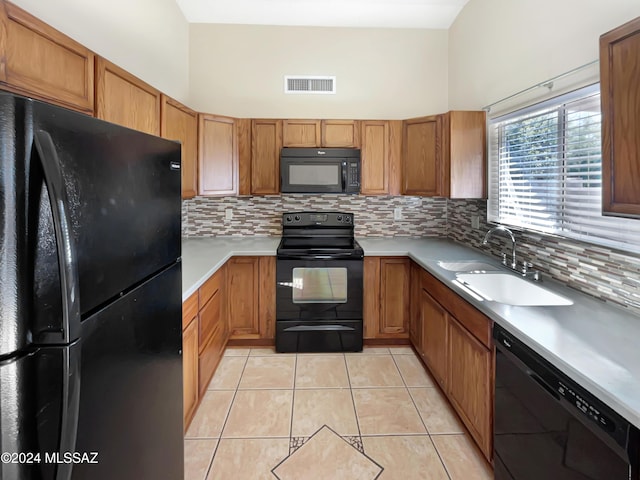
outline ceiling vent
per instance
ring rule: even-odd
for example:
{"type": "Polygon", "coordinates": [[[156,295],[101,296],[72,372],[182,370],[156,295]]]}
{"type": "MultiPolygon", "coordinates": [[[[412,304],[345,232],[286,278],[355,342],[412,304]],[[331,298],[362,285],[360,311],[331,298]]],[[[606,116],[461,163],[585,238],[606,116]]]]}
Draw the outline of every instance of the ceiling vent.
{"type": "Polygon", "coordinates": [[[285,76],[285,94],[336,94],[336,76],[285,76]]]}

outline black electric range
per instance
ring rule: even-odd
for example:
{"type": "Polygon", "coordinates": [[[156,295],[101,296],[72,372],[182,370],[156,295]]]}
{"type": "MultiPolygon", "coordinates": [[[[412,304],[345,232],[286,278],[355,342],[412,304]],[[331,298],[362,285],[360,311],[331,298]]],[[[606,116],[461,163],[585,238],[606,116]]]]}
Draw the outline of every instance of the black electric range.
{"type": "Polygon", "coordinates": [[[283,230],[282,239],[277,250],[276,271],[276,346],[277,352],[316,352],[361,351],[363,342],[363,264],[364,252],[354,237],[354,217],[353,213],[333,212],[292,212],[283,214],[283,230]]]}

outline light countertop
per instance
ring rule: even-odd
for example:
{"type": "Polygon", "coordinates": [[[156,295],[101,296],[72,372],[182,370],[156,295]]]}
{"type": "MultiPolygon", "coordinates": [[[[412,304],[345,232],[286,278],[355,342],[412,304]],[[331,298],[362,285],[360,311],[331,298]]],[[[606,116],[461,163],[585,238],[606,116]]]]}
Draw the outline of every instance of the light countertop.
{"type": "MultiPolygon", "coordinates": [[[[359,242],[368,256],[408,256],[453,290],[567,375],[640,429],[640,349],[636,344],[640,338],[640,317],[550,280],[545,277],[540,285],[572,300],[574,304],[570,306],[512,306],[484,300],[479,301],[452,283],[455,273],[443,269],[436,263],[440,260],[450,261],[469,260],[480,261],[500,266],[499,260],[480,251],[444,238],[360,238],[359,242]]],[[[275,255],[279,237],[214,237],[183,239],[183,299],[187,298],[230,257],[236,255],[275,255]]]]}

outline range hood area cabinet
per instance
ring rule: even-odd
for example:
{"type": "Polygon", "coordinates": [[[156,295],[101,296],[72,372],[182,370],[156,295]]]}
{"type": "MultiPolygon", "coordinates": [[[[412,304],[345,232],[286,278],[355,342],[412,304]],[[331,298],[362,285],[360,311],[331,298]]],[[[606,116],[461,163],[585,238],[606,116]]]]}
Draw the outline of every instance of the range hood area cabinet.
{"type": "Polygon", "coordinates": [[[486,198],[486,113],[482,111],[451,111],[444,114],[410,119],[403,122],[402,189],[402,195],[435,196],[453,198],[486,198]]]}
{"type": "Polygon", "coordinates": [[[602,150],[603,200],[602,209],[604,215],[640,218],[640,134],[640,56],[640,16],[600,37],[600,65],[602,128],[602,150]]]}

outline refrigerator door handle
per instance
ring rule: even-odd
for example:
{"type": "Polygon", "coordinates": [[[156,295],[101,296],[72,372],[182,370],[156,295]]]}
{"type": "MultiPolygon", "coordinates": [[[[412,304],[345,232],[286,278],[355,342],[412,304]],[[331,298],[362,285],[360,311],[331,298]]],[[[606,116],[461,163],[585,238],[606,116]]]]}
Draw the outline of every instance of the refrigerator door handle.
{"type": "MultiPolygon", "coordinates": [[[[75,452],[78,426],[79,414],[80,380],[80,363],[81,347],[79,340],[65,349],[63,360],[64,364],[63,376],[64,380],[62,395],[61,421],[59,443],[59,458],[64,458],[65,452],[75,452]]],[[[68,463],[62,462],[58,464],[56,472],[55,480],[70,480],[72,475],[73,463],[68,463]]]]}
{"type": "Polygon", "coordinates": [[[68,200],[61,166],[55,146],[50,135],[44,131],[36,131],[34,137],[35,145],[40,158],[51,204],[60,274],[62,293],[63,326],[60,332],[51,332],[46,335],[43,343],[68,343],[78,338],[80,326],[79,286],[75,248],[72,237],[71,226],[68,211],[68,200]]]}

